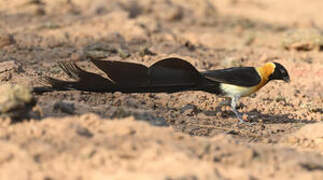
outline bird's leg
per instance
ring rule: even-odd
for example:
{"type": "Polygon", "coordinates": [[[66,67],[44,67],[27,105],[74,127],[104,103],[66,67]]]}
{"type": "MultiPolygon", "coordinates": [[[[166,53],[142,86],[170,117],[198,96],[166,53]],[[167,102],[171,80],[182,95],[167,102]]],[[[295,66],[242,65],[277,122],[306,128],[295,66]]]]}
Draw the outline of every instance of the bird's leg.
{"type": "Polygon", "coordinates": [[[252,125],[252,124],[247,122],[242,119],[242,117],[236,109],[238,99],[240,98],[236,96],[232,96],[234,97],[231,97],[231,106],[232,110],[235,114],[239,121],[238,125],[239,124],[243,124],[252,125]]]}
{"type": "Polygon", "coordinates": [[[231,98],[231,106],[232,110],[235,114],[238,119],[239,119],[239,123],[244,122],[242,118],[236,109],[236,108],[238,97],[235,97],[235,96],[231,98]]]}

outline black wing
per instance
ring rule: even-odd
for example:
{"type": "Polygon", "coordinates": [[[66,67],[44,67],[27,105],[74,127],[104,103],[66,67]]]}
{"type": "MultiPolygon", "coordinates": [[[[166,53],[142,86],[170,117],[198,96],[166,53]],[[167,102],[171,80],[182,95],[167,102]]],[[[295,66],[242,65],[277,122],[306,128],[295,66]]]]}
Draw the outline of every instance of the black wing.
{"type": "Polygon", "coordinates": [[[202,75],[206,78],[213,81],[241,86],[245,86],[247,87],[254,86],[260,83],[261,79],[260,75],[258,73],[254,67],[235,67],[231,68],[218,70],[214,70],[202,72],[202,75]]]}
{"type": "Polygon", "coordinates": [[[188,62],[182,59],[173,57],[169,58],[163,59],[155,63],[151,66],[149,67],[148,71],[149,77],[150,75],[151,85],[154,86],[166,86],[164,85],[171,86],[194,85],[198,85],[201,81],[201,77],[200,73],[196,70],[194,66],[188,62]]]}

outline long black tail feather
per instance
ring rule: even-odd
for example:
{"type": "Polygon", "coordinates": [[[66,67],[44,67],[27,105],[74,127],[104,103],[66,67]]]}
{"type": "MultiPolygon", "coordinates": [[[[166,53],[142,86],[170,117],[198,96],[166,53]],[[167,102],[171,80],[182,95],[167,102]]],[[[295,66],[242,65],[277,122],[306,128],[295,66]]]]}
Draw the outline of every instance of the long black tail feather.
{"type": "Polygon", "coordinates": [[[73,81],[68,81],[56,79],[51,77],[47,76],[40,78],[40,82],[45,85],[50,85],[53,89],[62,90],[68,90],[73,89],[89,91],[98,91],[96,92],[108,91],[110,90],[114,83],[110,80],[103,77],[97,74],[85,71],[78,67],[75,63],[67,62],[61,62],[63,63],[59,63],[60,68],[70,77],[75,80],[73,81]]]}
{"type": "MultiPolygon", "coordinates": [[[[103,92],[110,92],[119,91],[128,93],[135,92],[163,92],[170,93],[188,90],[202,90],[214,93],[220,93],[218,83],[205,78],[188,62],[178,58],[169,58],[161,60],[149,67],[139,64],[127,62],[113,61],[106,61],[90,58],[91,62],[99,69],[106,73],[106,74],[110,79],[105,78],[97,74],[83,70],[74,63],[68,62],[59,63],[59,67],[74,81],[69,81],[61,80],[46,76],[40,79],[43,84],[57,90],[68,90],[72,89],[88,91],[103,92]]],[[[40,88],[38,91],[45,90],[40,88]]]]}

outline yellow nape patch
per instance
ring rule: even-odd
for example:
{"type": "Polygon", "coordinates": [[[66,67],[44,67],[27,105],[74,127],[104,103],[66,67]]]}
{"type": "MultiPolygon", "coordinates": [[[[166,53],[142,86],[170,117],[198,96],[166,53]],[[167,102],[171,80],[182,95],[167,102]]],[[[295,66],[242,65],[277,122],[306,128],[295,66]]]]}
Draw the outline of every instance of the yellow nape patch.
{"type": "Polygon", "coordinates": [[[268,62],[270,63],[267,63],[261,67],[256,68],[256,69],[262,78],[262,79],[267,80],[268,80],[270,75],[275,71],[275,67],[276,67],[274,63],[268,62]]]}
{"type": "Polygon", "coordinates": [[[275,66],[276,68],[275,64],[270,62],[271,63],[266,63],[264,66],[256,68],[256,69],[259,74],[261,78],[261,82],[256,86],[256,90],[260,89],[262,87],[268,82],[270,74],[271,75],[275,70],[275,66]]]}

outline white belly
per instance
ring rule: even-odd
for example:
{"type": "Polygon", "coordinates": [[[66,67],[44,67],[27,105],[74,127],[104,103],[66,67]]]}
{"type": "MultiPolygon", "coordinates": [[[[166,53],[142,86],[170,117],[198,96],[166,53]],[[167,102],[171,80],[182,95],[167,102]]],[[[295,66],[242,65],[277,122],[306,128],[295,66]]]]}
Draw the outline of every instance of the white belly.
{"type": "Polygon", "coordinates": [[[250,95],[251,94],[256,91],[257,87],[256,86],[248,87],[243,87],[230,84],[221,84],[221,88],[224,93],[229,96],[237,96],[241,97],[250,95]]]}

